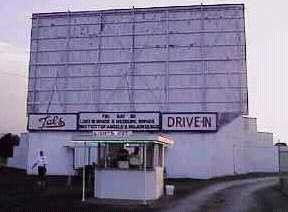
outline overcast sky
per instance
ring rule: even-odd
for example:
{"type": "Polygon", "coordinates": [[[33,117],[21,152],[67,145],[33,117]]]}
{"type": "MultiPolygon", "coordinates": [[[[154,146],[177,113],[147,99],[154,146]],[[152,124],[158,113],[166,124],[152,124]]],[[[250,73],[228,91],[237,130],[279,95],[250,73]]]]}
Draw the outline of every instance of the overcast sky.
{"type": "Polygon", "coordinates": [[[245,3],[246,13],[246,31],[248,76],[249,104],[250,116],[258,118],[258,130],[263,131],[274,132],[275,139],[279,139],[288,141],[288,81],[288,59],[287,55],[288,47],[288,21],[287,1],[283,0],[270,1],[256,0],[243,1],[207,0],[145,0],[76,0],[3,0],[0,9],[0,96],[1,101],[0,120],[0,133],[10,131],[19,133],[26,129],[26,100],[30,37],[31,21],[31,13],[63,11],[95,10],[117,8],[146,7],[167,6],[193,5],[202,3],[206,4],[225,3],[245,3]]]}

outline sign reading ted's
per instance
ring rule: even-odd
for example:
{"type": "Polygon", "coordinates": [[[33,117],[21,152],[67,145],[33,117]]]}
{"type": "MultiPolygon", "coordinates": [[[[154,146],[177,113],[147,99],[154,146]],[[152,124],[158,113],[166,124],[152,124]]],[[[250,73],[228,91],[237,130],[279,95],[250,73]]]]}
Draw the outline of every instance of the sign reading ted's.
{"type": "Polygon", "coordinates": [[[47,130],[56,131],[77,130],[77,114],[29,114],[28,126],[28,130],[36,130],[40,131],[43,130],[49,131],[47,130]]]}
{"type": "Polygon", "coordinates": [[[78,124],[79,130],[86,131],[123,131],[121,130],[128,131],[160,131],[160,113],[150,112],[119,112],[120,113],[115,112],[111,113],[107,112],[99,112],[91,113],[85,112],[83,113],[79,113],[79,117],[78,124]]]}
{"type": "Polygon", "coordinates": [[[162,114],[162,130],[167,131],[216,131],[217,129],[217,113],[164,113],[166,114],[162,114]]]}

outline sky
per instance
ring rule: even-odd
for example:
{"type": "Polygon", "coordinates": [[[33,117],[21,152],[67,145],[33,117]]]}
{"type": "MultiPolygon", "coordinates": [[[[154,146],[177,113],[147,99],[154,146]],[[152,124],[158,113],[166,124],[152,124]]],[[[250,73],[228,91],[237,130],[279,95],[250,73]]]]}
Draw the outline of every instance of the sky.
{"type": "Polygon", "coordinates": [[[257,117],[258,131],[274,132],[274,141],[288,141],[288,82],[288,59],[287,55],[288,51],[288,14],[287,10],[288,2],[284,0],[269,1],[257,0],[242,1],[210,0],[133,0],[70,0],[3,0],[5,4],[1,4],[0,11],[0,98],[1,102],[0,119],[0,133],[10,132],[19,133],[26,130],[26,99],[28,76],[29,52],[30,42],[31,20],[32,13],[63,11],[99,10],[104,9],[142,7],[173,6],[207,4],[244,3],[245,7],[246,38],[247,52],[247,64],[249,99],[249,117],[257,117]]]}

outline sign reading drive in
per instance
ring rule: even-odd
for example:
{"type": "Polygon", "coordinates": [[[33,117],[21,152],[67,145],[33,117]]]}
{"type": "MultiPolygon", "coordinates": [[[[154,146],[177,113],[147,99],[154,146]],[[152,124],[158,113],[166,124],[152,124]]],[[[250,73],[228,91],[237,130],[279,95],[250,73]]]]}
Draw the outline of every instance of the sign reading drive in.
{"type": "Polygon", "coordinates": [[[79,130],[93,130],[98,131],[96,130],[113,131],[125,130],[134,131],[160,131],[160,124],[159,113],[149,112],[140,112],[130,113],[122,112],[124,113],[119,112],[119,113],[115,112],[111,113],[107,112],[107,113],[103,112],[87,113],[79,113],[79,120],[78,124],[79,130]]]}
{"type": "Polygon", "coordinates": [[[167,114],[162,114],[162,130],[183,131],[216,131],[217,129],[217,113],[165,113],[167,114]]]}
{"type": "Polygon", "coordinates": [[[28,126],[28,130],[54,130],[58,131],[67,130],[77,130],[77,114],[30,114],[29,117],[28,126]]]}

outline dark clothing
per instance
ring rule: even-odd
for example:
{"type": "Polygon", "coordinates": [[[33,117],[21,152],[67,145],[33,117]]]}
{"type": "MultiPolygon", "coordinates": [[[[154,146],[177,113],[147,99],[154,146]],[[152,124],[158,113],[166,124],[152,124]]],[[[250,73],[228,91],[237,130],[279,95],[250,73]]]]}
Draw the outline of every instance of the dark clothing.
{"type": "Polygon", "coordinates": [[[41,181],[44,181],[45,179],[46,171],[47,171],[45,166],[38,166],[38,174],[41,181]]]}

